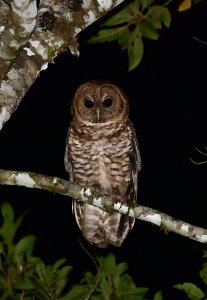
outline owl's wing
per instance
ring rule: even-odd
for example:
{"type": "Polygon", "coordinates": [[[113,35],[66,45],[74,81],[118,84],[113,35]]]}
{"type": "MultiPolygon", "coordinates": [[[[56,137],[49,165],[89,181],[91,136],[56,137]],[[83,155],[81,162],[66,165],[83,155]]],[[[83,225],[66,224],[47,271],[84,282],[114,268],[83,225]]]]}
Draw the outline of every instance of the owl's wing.
{"type": "Polygon", "coordinates": [[[140,172],[141,168],[141,159],[140,154],[139,147],[137,139],[135,130],[132,123],[130,122],[129,121],[130,132],[131,130],[132,148],[131,157],[132,175],[132,179],[133,189],[135,193],[136,198],[137,200],[138,186],[138,173],[140,172]]]}
{"type": "MultiPolygon", "coordinates": [[[[66,170],[69,174],[69,180],[72,181],[73,181],[73,170],[72,163],[69,150],[69,140],[70,132],[71,128],[69,126],[68,134],[67,134],[65,150],[64,161],[65,168],[66,170]]],[[[72,211],[74,214],[74,204],[75,206],[74,202],[75,202],[73,199],[72,204],[72,211]]],[[[80,226],[78,220],[77,222],[80,228],[80,226]]]]}
{"type": "Polygon", "coordinates": [[[73,176],[72,163],[70,159],[69,147],[69,143],[70,127],[67,135],[66,144],[65,150],[64,161],[65,168],[68,173],[69,173],[69,177],[70,181],[73,181],[73,176]]]}

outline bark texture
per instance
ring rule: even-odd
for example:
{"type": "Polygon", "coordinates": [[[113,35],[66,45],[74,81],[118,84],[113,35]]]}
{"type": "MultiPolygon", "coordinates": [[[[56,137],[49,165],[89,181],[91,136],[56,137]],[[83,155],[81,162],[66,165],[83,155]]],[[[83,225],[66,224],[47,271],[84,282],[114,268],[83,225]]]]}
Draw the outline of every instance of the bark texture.
{"type": "Polygon", "coordinates": [[[7,72],[10,65],[15,58],[21,50],[21,48],[27,41],[30,35],[34,29],[36,23],[37,11],[36,0],[29,1],[21,0],[14,0],[10,6],[5,3],[1,6],[5,7],[5,11],[9,11],[6,14],[5,22],[1,23],[0,50],[0,79],[2,80],[7,72]]]}

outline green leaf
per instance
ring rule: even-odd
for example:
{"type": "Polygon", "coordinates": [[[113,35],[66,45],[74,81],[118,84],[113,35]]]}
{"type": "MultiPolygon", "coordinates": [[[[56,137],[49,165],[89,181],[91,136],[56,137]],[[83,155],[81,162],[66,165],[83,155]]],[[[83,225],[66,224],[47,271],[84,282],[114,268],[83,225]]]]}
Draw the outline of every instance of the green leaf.
{"type": "Polygon", "coordinates": [[[21,225],[23,220],[23,219],[27,213],[26,211],[24,214],[17,218],[15,222],[14,221],[15,232],[16,234],[16,232],[21,225]]]}
{"type": "Polygon", "coordinates": [[[148,291],[148,288],[144,288],[133,286],[129,286],[128,289],[124,290],[116,290],[116,294],[118,297],[120,299],[133,300],[131,299],[135,300],[139,299],[140,300],[146,300],[146,298],[145,297],[148,291]]]}
{"type": "Polygon", "coordinates": [[[44,262],[41,260],[39,260],[36,265],[35,268],[36,273],[38,277],[41,281],[44,281],[46,268],[44,262]]]}
{"type": "Polygon", "coordinates": [[[155,0],[139,0],[141,1],[141,5],[142,9],[143,10],[150,6],[154,1],[155,0]]]}
{"type": "Polygon", "coordinates": [[[115,275],[119,276],[127,270],[127,263],[124,262],[119,264],[115,267],[113,275],[115,275]]]}
{"type": "Polygon", "coordinates": [[[150,21],[147,20],[140,23],[140,31],[142,36],[149,39],[153,40],[157,40],[159,37],[159,35],[156,29],[155,29],[150,21]]]}
{"type": "Polygon", "coordinates": [[[58,280],[61,280],[65,279],[66,280],[69,274],[72,269],[72,267],[70,266],[65,266],[59,271],[58,280]]]}
{"type": "Polygon", "coordinates": [[[101,289],[101,294],[103,295],[103,299],[110,299],[110,296],[113,291],[111,286],[109,284],[105,277],[104,276],[101,280],[99,285],[101,289]]]}
{"type": "Polygon", "coordinates": [[[0,242],[0,255],[3,253],[4,249],[4,247],[3,242],[0,242]]]}
{"type": "Polygon", "coordinates": [[[142,39],[140,35],[138,34],[136,29],[130,34],[130,38],[128,48],[128,52],[129,64],[128,71],[130,71],[137,67],[140,63],[142,59],[144,50],[144,47],[142,39]]]}
{"type": "Polygon", "coordinates": [[[20,217],[14,222],[14,212],[12,206],[8,203],[3,203],[1,207],[1,212],[3,217],[3,221],[2,228],[0,228],[0,236],[2,236],[4,240],[5,243],[7,244],[9,253],[12,249],[12,245],[11,244],[14,238],[16,232],[20,226],[22,222],[24,215],[20,217]]]}
{"type": "Polygon", "coordinates": [[[203,258],[207,258],[207,250],[203,250],[203,255],[202,256],[203,258]]]}
{"type": "Polygon", "coordinates": [[[163,298],[162,293],[163,292],[160,291],[156,292],[156,294],[154,296],[153,300],[162,300],[163,298]]]}
{"type": "Polygon", "coordinates": [[[171,14],[169,10],[167,8],[163,8],[162,19],[163,24],[167,27],[169,28],[171,23],[171,14]]]}
{"type": "Polygon", "coordinates": [[[135,12],[135,16],[136,14],[138,9],[141,13],[142,12],[147,8],[151,6],[151,4],[156,0],[135,0],[137,1],[133,1],[131,5],[131,9],[132,9],[132,7],[135,12]],[[134,2],[134,6],[133,4],[134,2]]]}
{"type": "Polygon", "coordinates": [[[53,264],[53,269],[56,270],[62,266],[66,261],[68,259],[61,259],[57,261],[53,264]]]}
{"type": "Polygon", "coordinates": [[[1,290],[2,289],[6,286],[7,282],[6,278],[1,274],[0,275],[0,292],[1,290]]]}
{"type": "Polygon", "coordinates": [[[28,235],[23,238],[15,245],[14,252],[15,255],[22,255],[26,254],[27,255],[31,255],[33,250],[36,239],[33,235],[28,235]]]}
{"type": "Polygon", "coordinates": [[[116,290],[118,290],[120,282],[120,276],[116,275],[114,275],[112,279],[113,280],[113,284],[116,290]]]}
{"type": "Polygon", "coordinates": [[[4,222],[13,223],[14,219],[14,212],[12,206],[8,203],[3,203],[1,207],[1,212],[4,219],[4,222]]]}
{"type": "Polygon", "coordinates": [[[104,274],[105,275],[109,276],[113,275],[115,266],[116,264],[115,256],[111,254],[110,253],[107,257],[103,258],[101,266],[101,270],[104,274]]]}
{"type": "Polygon", "coordinates": [[[88,295],[89,291],[88,287],[84,285],[76,285],[72,287],[72,288],[67,294],[60,298],[60,300],[75,300],[86,299],[84,298],[88,295]]]}
{"type": "MultiPolygon", "coordinates": [[[[68,280],[68,276],[73,267],[69,266],[65,266],[61,268],[63,269],[57,270],[55,272],[51,282],[51,286],[53,286],[53,282],[55,282],[55,292],[56,296],[59,296],[64,288],[68,280]]],[[[54,266],[53,267],[54,269],[54,266]]]]}
{"type": "Polygon", "coordinates": [[[153,5],[155,6],[150,7],[148,11],[147,16],[150,20],[155,29],[161,29],[162,27],[162,23],[167,27],[169,27],[171,22],[171,15],[168,9],[165,7],[157,5],[153,5]]]}
{"type": "Polygon", "coordinates": [[[9,246],[11,243],[13,239],[16,232],[16,230],[14,222],[14,213],[12,208],[10,204],[8,203],[3,203],[1,207],[1,211],[3,218],[3,224],[1,229],[0,230],[0,234],[3,238],[5,243],[8,245],[9,250],[10,252],[10,248],[9,246]]]}
{"type": "Polygon", "coordinates": [[[26,278],[27,279],[23,279],[15,284],[14,287],[14,289],[21,290],[33,290],[34,288],[34,287],[30,279],[26,278]]]}
{"type": "Polygon", "coordinates": [[[116,266],[115,266],[112,279],[113,280],[113,284],[116,289],[118,289],[120,281],[120,277],[122,273],[124,273],[127,269],[127,264],[125,263],[121,263],[119,264],[116,266]]]}
{"type": "Polygon", "coordinates": [[[174,286],[176,289],[184,291],[187,295],[189,299],[194,300],[201,300],[205,295],[203,291],[198,287],[194,284],[192,283],[186,282],[182,284],[178,284],[174,286]]]}
{"type": "Polygon", "coordinates": [[[99,31],[97,36],[92,37],[88,42],[93,44],[94,43],[100,43],[113,41],[118,39],[123,33],[126,29],[128,27],[124,26],[121,26],[123,27],[119,27],[111,29],[104,29],[99,31]]]}
{"type": "Polygon", "coordinates": [[[121,296],[122,295],[127,295],[135,293],[135,294],[140,293],[142,294],[144,291],[144,294],[146,290],[141,288],[138,289],[134,283],[132,277],[128,274],[124,274],[124,275],[120,277],[119,288],[117,290],[117,295],[121,296]]]}
{"type": "Polygon", "coordinates": [[[201,270],[199,274],[202,279],[207,286],[207,264],[205,263],[203,268],[201,270]]]}
{"type": "Polygon", "coordinates": [[[36,238],[33,236],[27,236],[23,238],[15,245],[11,254],[12,260],[12,262],[14,262],[20,272],[22,273],[23,269],[23,265],[29,263],[24,259],[29,257],[30,256],[31,256],[36,238]]]}
{"type": "Polygon", "coordinates": [[[43,284],[40,280],[37,279],[39,278],[34,277],[30,279],[32,280],[31,281],[35,289],[35,293],[33,294],[37,297],[33,297],[36,298],[34,299],[51,300],[50,291],[49,291],[47,286],[43,284]]]}
{"type": "Polygon", "coordinates": [[[84,278],[88,285],[91,286],[89,285],[94,285],[96,280],[96,276],[94,276],[91,272],[87,272],[84,274],[84,278]]]}
{"type": "Polygon", "coordinates": [[[122,50],[124,50],[128,48],[128,44],[130,35],[130,31],[128,27],[124,32],[123,30],[123,33],[119,36],[118,41],[119,45],[120,45],[122,50]]]}
{"type": "Polygon", "coordinates": [[[103,23],[101,26],[115,26],[124,24],[129,22],[133,17],[129,12],[129,9],[130,8],[126,7],[124,8],[120,11],[115,14],[103,23]]]}
{"type": "Polygon", "coordinates": [[[141,0],[135,0],[133,1],[132,2],[128,7],[129,9],[132,13],[135,12],[136,14],[137,10],[140,10],[141,8],[141,4],[142,6],[141,0]]]}

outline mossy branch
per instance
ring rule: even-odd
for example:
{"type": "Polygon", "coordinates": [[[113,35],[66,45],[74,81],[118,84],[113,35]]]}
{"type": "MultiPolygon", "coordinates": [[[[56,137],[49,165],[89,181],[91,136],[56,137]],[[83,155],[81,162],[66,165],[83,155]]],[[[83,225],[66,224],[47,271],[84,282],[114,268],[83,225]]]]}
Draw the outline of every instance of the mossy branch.
{"type": "Polygon", "coordinates": [[[0,185],[9,185],[24,186],[30,188],[37,188],[64,195],[72,198],[98,207],[110,213],[117,212],[122,214],[126,214],[137,219],[149,222],[163,228],[167,231],[173,232],[197,241],[203,243],[207,243],[207,229],[206,229],[192,225],[181,220],[176,219],[166,214],[155,209],[140,205],[127,206],[126,204],[118,202],[112,197],[108,195],[103,195],[90,188],[80,186],[76,183],[59,178],[30,172],[26,172],[5,170],[0,170],[0,185]]]}

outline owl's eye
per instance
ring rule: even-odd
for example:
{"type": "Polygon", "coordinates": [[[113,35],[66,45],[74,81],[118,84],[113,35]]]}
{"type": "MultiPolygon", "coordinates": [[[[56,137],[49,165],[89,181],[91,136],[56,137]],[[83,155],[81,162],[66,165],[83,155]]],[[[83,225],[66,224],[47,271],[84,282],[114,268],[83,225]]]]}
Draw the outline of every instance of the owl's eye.
{"type": "Polygon", "coordinates": [[[106,108],[111,107],[111,106],[113,102],[111,98],[106,98],[102,103],[102,105],[106,108]]]}
{"type": "Polygon", "coordinates": [[[87,98],[84,102],[85,107],[88,108],[92,108],[94,105],[93,101],[88,99],[87,98]]]}

